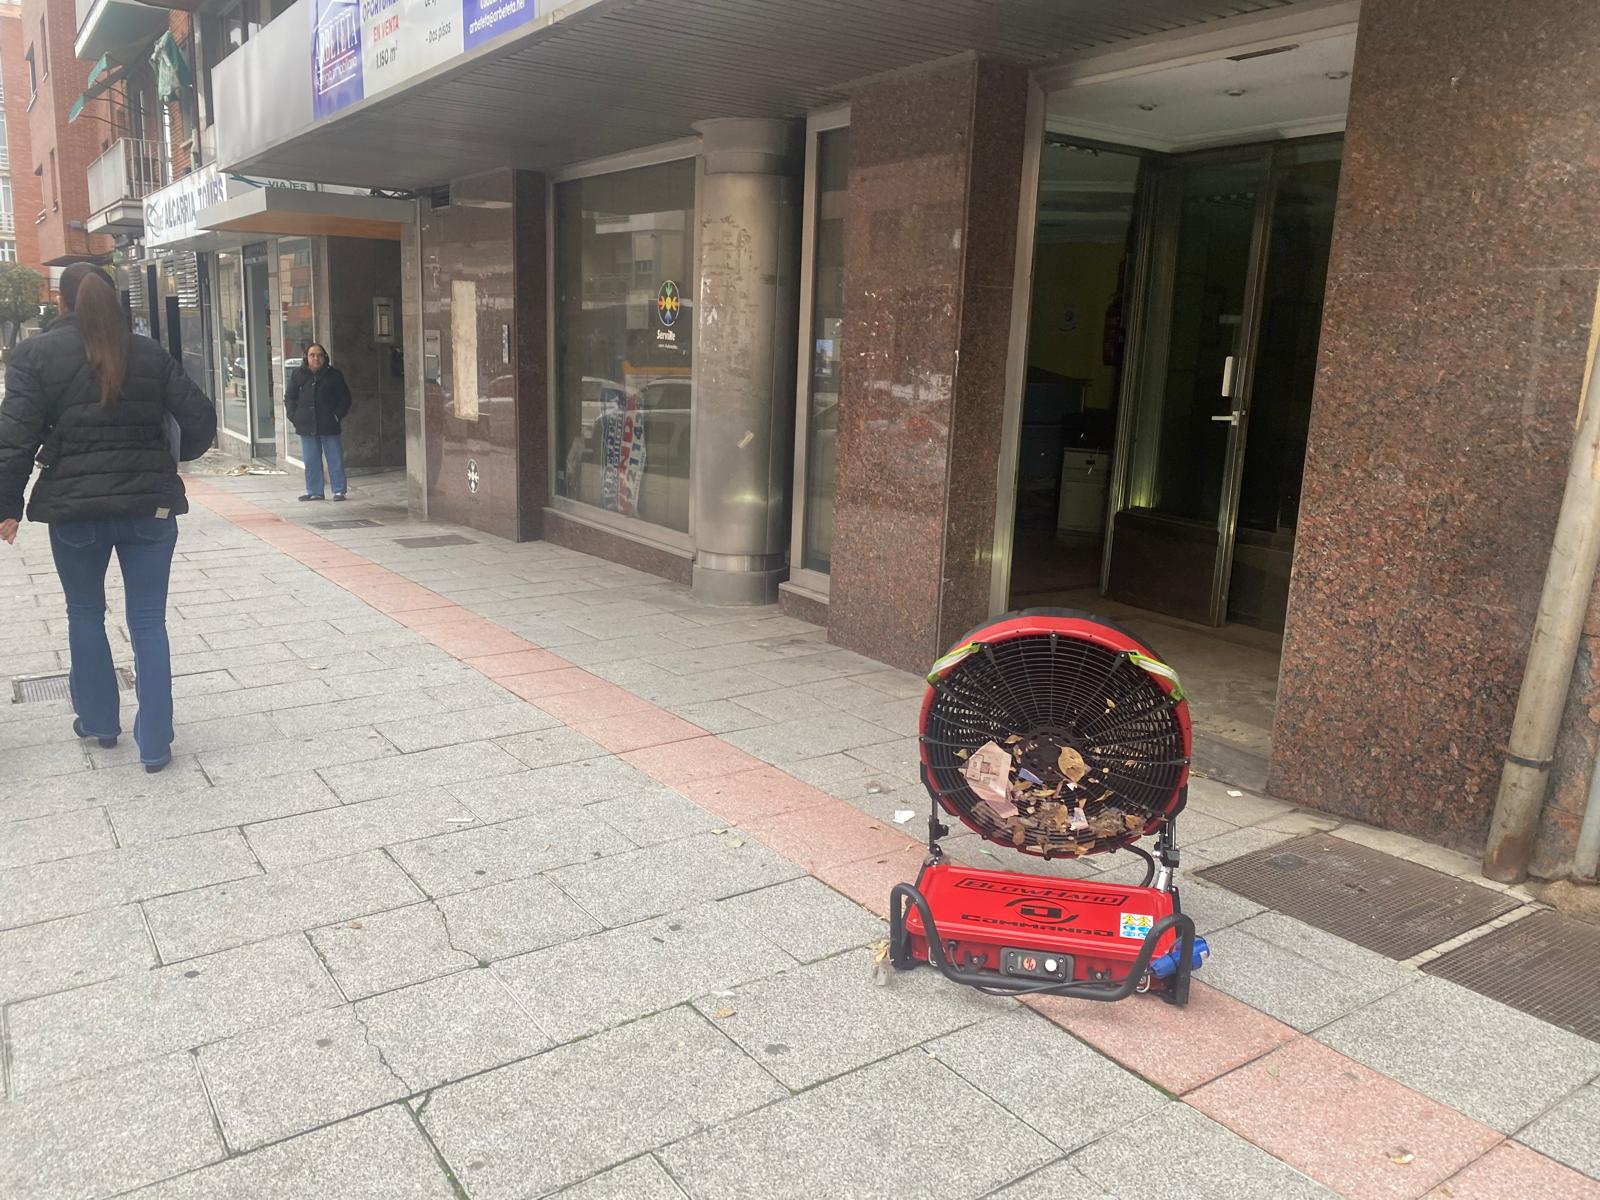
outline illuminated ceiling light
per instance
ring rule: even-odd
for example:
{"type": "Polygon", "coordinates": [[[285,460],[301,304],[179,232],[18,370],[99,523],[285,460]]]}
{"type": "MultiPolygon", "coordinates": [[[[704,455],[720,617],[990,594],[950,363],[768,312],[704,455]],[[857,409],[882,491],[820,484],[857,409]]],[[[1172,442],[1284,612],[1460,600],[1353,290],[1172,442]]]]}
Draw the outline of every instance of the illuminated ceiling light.
{"type": "Polygon", "coordinates": [[[1225,94],[1231,97],[1241,97],[1247,94],[1247,89],[1243,88],[1230,88],[1225,91],[1225,94]]]}

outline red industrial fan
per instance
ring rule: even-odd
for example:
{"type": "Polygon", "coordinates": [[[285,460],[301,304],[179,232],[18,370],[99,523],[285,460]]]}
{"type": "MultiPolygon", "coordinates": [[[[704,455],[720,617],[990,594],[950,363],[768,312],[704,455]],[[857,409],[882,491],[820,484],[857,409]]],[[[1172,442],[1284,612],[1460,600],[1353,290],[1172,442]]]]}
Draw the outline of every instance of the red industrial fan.
{"type": "Polygon", "coordinates": [[[1187,705],[1176,674],[1132,633],[1100,618],[1067,610],[1041,609],[1011,613],[969,633],[932,669],[920,720],[922,777],[932,799],[927,858],[915,884],[898,884],[891,893],[890,961],[901,970],[929,962],[954,982],[1002,994],[1049,994],[1108,1001],[1150,991],[1179,1006],[1187,1002],[1190,976],[1209,951],[1181,910],[1174,878],[1179,861],[1173,822],[1186,803],[1191,734],[1187,705]],[[1127,850],[1145,862],[1144,881],[1137,886],[969,867],[947,862],[939,840],[951,831],[939,818],[942,809],[991,842],[1048,860],[1127,850]],[[1154,835],[1155,855],[1133,843],[1154,835]]]}

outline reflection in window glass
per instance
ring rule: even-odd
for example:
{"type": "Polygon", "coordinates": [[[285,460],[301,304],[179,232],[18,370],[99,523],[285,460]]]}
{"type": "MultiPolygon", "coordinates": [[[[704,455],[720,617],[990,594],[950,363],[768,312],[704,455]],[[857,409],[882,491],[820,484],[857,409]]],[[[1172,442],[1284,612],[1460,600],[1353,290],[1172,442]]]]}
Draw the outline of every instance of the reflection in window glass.
{"type": "Polygon", "coordinates": [[[216,256],[217,265],[214,314],[223,423],[225,428],[244,437],[249,437],[248,394],[243,272],[241,257],[237,252],[219,251],[216,256]]]}
{"type": "Polygon", "coordinates": [[[683,533],[688,529],[692,392],[694,165],[692,159],[565,183],[556,190],[557,367],[556,494],[683,533]]]}
{"type": "Polygon", "coordinates": [[[812,343],[807,404],[807,443],[802,567],[825,574],[830,570],[833,529],[841,357],[840,335],[843,315],[845,210],[849,156],[849,129],[843,128],[822,133],[818,140],[813,282],[812,343]]]}
{"type": "Polygon", "coordinates": [[[303,362],[306,348],[316,339],[312,279],[312,242],[310,238],[281,238],[277,243],[279,301],[281,316],[281,354],[284,385],[303,362]]]}

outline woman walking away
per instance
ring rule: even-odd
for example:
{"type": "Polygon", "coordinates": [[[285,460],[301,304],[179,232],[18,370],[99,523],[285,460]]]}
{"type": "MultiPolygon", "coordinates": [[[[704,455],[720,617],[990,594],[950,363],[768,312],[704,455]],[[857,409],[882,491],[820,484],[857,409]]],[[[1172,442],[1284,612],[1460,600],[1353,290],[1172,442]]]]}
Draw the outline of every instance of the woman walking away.
{"type": "Polygon", "coordinates": [[[305,476],[305,493],[298,498],[302,501],[324,500],[323,460],[326,455],[327,471],[335,502],[346,500],[347,486],[342,449],[341,426],[351,407],[351,394],[342,372],[332,366],[325,348],[318,342],[307,347],[304,364],[293,372],[285,391],[285,405],[289,419],[301,439],[305,476]]]}
{"type": "Polygon", "coordinates": [[[6,371],[4,400],[0,404],[0,540],[14,544],[24,510],[23,495],[36,461],[41,471],[27,502],[27,518],[48,524],[54,561],[66,597],[75,735],[112,748],[121,732],[118,686],[105,629],[105,577],[113,550],[119,561],[126,597],[126,621],[134,652],[138,708],[133,732],[145,770],[154,773],[170,763],[174,732],[170,652],[165,620],[170,569],[178,530],[177,517],[189,511],[177,461],[198,458],[212,445],[216,426],[214,406],[157,342],[131,333],[110,278],[96,267],[81,263],[67,267],[59,281],[62,315],[46,333],[19,344],[6,371]]]}

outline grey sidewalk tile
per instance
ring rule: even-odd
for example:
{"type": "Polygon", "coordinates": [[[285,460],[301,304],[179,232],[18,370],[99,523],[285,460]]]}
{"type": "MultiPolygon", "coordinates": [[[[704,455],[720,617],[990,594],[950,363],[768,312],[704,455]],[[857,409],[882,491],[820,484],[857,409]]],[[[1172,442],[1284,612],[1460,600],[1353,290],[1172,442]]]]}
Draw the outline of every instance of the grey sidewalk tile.
{"type": "Polygon", "coordinates": [[[251,846],[268,872],[299,864],[310,863],[466,828],[476,823],[476,817],[442,788],[423,788],[373,800],[353,803],[250,825],[245,832],[251,846]]]}
{"type": "Polygon", "coordinates": [[[619,757],[608,755],[589,758],[451,786],[449,790],[485,822],[508,820],[560,807],[572,807],[638,794],[658,786],[651,778],[619,757]]]}
{"type": "Polygon", "coordinates": [[[836,713],[828,716],[810,717],[728,734],[724,740],[771,764],[794,762],[828,754],[845,752],[863,747],[899,741],[900,735],[860,718],[836,713]]]}
{"type": "MultiPolygon", "coordinates": [[[[654,655],[682,652],[684,646],[656,633],[645,633],[599,641],[576,644],[562,648],[560,655],[579,667],[592,668],[608,663],[637,659],[650,660],[654,655]]],[[[559,607],[570,610],[581,606],[575,601],[559,607]]]]}
{"type": "Polygon", "coordinates": [[[238,826],[339,806],[339,799],[316,772],[301,772],[154,797],[114,803],[108,808],[112,822],[123,845],[144,844],[191,833],[238,826]]]}
{"type": "Polygon", "coordinates": [[[318,1010],[204,1046],[198,1051],[198,1060],[228,1144],[233,1151],[250,1150],[392,1102],[415,1091],[386,1064],[382,1048],[374,1044],[353,1006],[343,1006],[318,1010]]]}
{"type": "Polygon", "coordinates": [[[1160,1109],[1169,1102],[1166,1095],[1037,1014],[1023,1008],[971,1027],[934,1042],[929,1048],[941,1062],[1064,1150],[1076,1149],[1160,1109]]]}
{"type": "Polygon", "coordinates": [[[406,753],[463,743],[529,733],[561,725],[556,718],[520,700],[511,699],[486,706],[455,710],[377,725],[378,732],[406,753]]]}
{"type": "MultiPolygon", "coordinates": [[[[883,777],[892,772],[882,772],[859,758],[846,754],[830,754],[796,761],[785,765],[786,772],[807,783],[827,790],[837,785],[860,781],[863,789],[869,779],[883,777]]],[[[897,779],[895,787],[907,786],[905,781],[897,779]]]]}
{"type": "Polygon", "coordinates": [[[0,827],[0,869],[47,862],[115,848],[115,840],[103,809],[95,807],[8,823],[0,827]]]}
{"type": "Polygon", "coordinates": [[[408,790],[500,776],[522,770],[522,763],[493,743],[472,743],[411,754],[387,757],[369,762],[335,766],[322,770],[322,775],[346,803],[375,799],[408,790]]]}
{"type": "Polygon", "coordinates": [[[1137,1180],[1139,1200],[1337,1200],[1336,1196],[1248,1141],[1186,1105],[1175,1102],[1076,1153],[1067,1161],[1091,1181],[1116,1192],[1126,1191],[1129,1180],[1137,1180]]]}
{"type": "Polygon", "coordinates": [[[1600,1084],[1591,1084],[1567,1098],[1517,1134],[1518,1140],[1551,1158],[1600,1180],[1600,1084]]]}
{"type": "Polygon", "coordinates": [[[491,970],[473,968],[360,1001],[353,1006],[372,1044],[380,1048],[389,1067],[417,1093],[539,1053],[552,1043],[491,970]]]}
{"type": "Polygon", "coordinates": [[[694,1012],[680,1008],[436,1091],[420,1118],[475,1200],[521,1200],[582,1180],[600,1170],[749,1111],[784,1095],[782,1089],[694,1012]]]}
{"type": "Polygon", "coordinates": [[[443,897],[435,902],[447,923],[450,944],[483,961],[496,961],[598,933],[603,927],[546,878],[534,876],[443,897]]]}
{"type": "Polygon", "coordinates": [[[431,1147],[403,1106],[393,1106],[347,1120],[131,1194],[130,1200],[308,1200],[459,1200],[431,1147]]]}
{"type": "Polygon", "coordinates": [[[1118,1200],[1113,1194],[1092,1182],[1069,1162],[1061,1161],[1047,1166],[991,1194],[988,1200],[1118,1200]]]}
{"type": "Polygon", "coordinates": [[[755,728],[771,723],[770,719],[734,700],[715,700],[669,706],[674,714],[708,732],[718,735],[735,731],[755,728]]]}
{"type": "Polygon", "coordinates": [[[560,1200],[689,1200],[654,1157],[648,1153],[556,1193],[560,1200]]]}
{"type": "Polygon", "coordinates": [[[902,779],[910,783],[921,782],[919,744],[916,738],[902,738],[891,742],[854,748],[845,753],[874,769],[878,773],[902,779]]]}
{"type": "Polygon", "coordinates": [[[599,758],[609,754],[604,747],[574,730],[557,723],[553,726],[533,732],[499,738],[495,744],[511,754],[523,765],[534,769],[599,758]]]}
{"type": "Polygon", "coordinates": [[[707,832],[726,823],[665,785],[650,783],[642,788],[593,805],[592,810],[638,846],[653,846],[707,832]]]}
{"type": "MultiPolygon", "coordinates": [[[[8,755],[15,749],[51,744],[63,744],[74,740],[71,730],[72,719],[70,714],[55,714],[37,715],[27,712],[22,719],[0,722],[0,754],[8,755]]],[[[11,708],[8,702],[4,707],[11,708]]]]}
{"type": "Polygon", "coordinates": [[[200,763],[215,784],[219,785],[308,770],[343,769],[352,770],[372,760],[400,755],[398,750],[373,729],[358,728],[319,734],[284,738],[204,753],[199,756],[200,763]]]}
{"type": "Polygon", "coordinates": [[[0,933],[0,1004],[77,987],[121,974],[147,970],[156,961],[140,910],[132,904],[73,916],[0,933]]]}
{"type": "MultiPolygon", "coordinates": [[[[255,714],[279,714],[299,707],[329,702],[335,697],[327,681],[319,678],[300,678],[289,681],[259,685],[241,684],[237,688],[212,695],[197,697],[187,703],[176,705],[180,720],[192,714],[213,719],[236,719],[255,714]]],[[[226,672],[228,679],[236,678],[233,672],[226,672]]],[[[275,739],[280,735],[273,732],[268,738],[275,739]]]]}
{"type": "Polygon", "coordinates": [[[260,874],[260,867],[238,831],[228,830],[194,835],[144,846],[118,848],[51,863],[0,870],[0,925],[14,927],[260,874]]]}
{"type": "Polygon", "coordinates": [[[854,902],[808,875],[787,882],[738,895],[719,903],[752,929],[804,964],[886,937],[886,924],[854,902]]]}
{"type": "Polygon", "coordinates": [[[325,621],[313,619],[303,614],[294,614],[279,625],[244,627],[229,631],[217,631],[205,635],[205,642],[211,649],[224,650],[270,643],[306,640],[319,636],[337,638],[344,636],[325,621]]]}
{"type": "Polygon", "coordinates": [[[5,768],[8,779],[14,786],[20,782],[74,774],[89,770],[90,764],[85,747],[75,738],[64,736],[59,742],[8,749],[5,754],[5,768]]]}
{"type": "Polygon", "coordinates": [[[476,955],[453,944],[443,913],[431,902],[424,902],[340,921],[308,931],[310,938],[346,997],[353,1000],[417,983],[479,964],[476,955]]]}
{"type": "Polygon", "coordinates": [[[1407,987],[1417,980],[1416,973],[1384,960],[1360,966],[1352,972],[1322,958],[1308,940],[1297,952],[1253,935],[1253,920],[1211,933],[1207,939],[1212,952],[1204,967],[1204,982],[1304,1032],[1315,1030],[1384,996],[1407,987]]]}
{"type": "Polygon", "coordinates": [[[147,901],[143,909],[164,962],[194,957],[339,920],[346,920],[411,903],[418,899],[417,888],[382,851],[375,850],[288,870],[272,870],[262,875],[147,901]]]}
{"type": "Polygon", "coordinates": [[[561,1043],[675,1006],[692,998],[765,976],[794,964],[790,957],[755,935],[732,916],[709,905],[500,962],[494,968],[548,1034],[561,1043]]]}
{"type": "Polygon", "coordinates": [[[681,705],[733,699],[767,688],[770,684],[746,668],[707,671],[689,675],[663,673],[660,678],[636,684],[624,684],[638,695],[660,705],[681,705]]]}
{"type": "Polygon", "coordinates": [[[199,671],[218,669],[235,670],[236,678],[250,686],[236,668],[258,668],[264,665],[294,660],[293,652],[280,642],[265,645],[239,648],[228,650],[208,650],[203,652],[172,656],[172,669],[174,674],[187,674],[199,671]]]}
{"type": "MultiPolygon", "coordinates": [[[[238,746],[248,746],[276,739],[280,734],[270,715],[259,712],[203,719],[211,713],[210,700],[200,700],[178,707],[172,750],[174,754],[197,755],[238,746]]],[[[127,732],[118,746],[110,751],[91,750],[96,766],[138,762],[138,748],[132,737],[130,720],[127,732]]]]}
{"type": "Polygon", "coordinates": [[[1402,1083],[1503,1132],[1511,1133],[1543,1112],[1556,1099],[1568,1094],[1600,1074],[1600,1046],[1446,981],[1424,975],[1418,982],[1338,1021],[1315,1035],[1320,1041],[1402,1083]]]}
{"type": "Polygon", "coordinates": [[[613,927],[795,878],[805,873],[791,861],[734,832],[694,836],[551,871],[550,876],[566,892],[607,925],[613,927]]]}
{"type": "Polygon", "coordinates": [[[1198,933],[1208,937],[1216,931],[1239,923],[1267,911],[1261,905],[1226,889],[1211,884],[1193,875],[1180,878],[1181,900],[1183,911],[1195,921],[1198,933]]]}
{"type": "Polygon", "coordinates": [[[173,692],[175,700],[179,700],[205,696],[213,696],[240,689],[241,684],[226,670],[213,670],[173,677],[173,692]]]}
{"type": "Polygon", "coordinates": [[[1186,838],[1183,848],[1191,871],[1224,861],[1289,840],[1295,835],[1286,832],[1270,830],[1260,827],[1239,828],[1199,843],[1189,843],[1186,838]]]}
{"type": "Polygon", "coordinates": [[[633,848],[626,838],[594,814],[579,809],[544,812],[500,824],[464,828],[460,831],[406,842],[391,847],[391,853],[429,895],[436,897],[527,877],[557,867],[633,848]]]}
{"type": "Polygon", "coordinates": [[[274,719],[282,734],[291,736],[327,732],[361,726],[375,726],[385,722],[436,714],[445,711],[444,705],[422,689],[382,693],[350,699],[339,699],[274,712],[274,719]]]}
{"type": "Polygon", "coordinates": [[[387,667],[351,675],[333,674],[327,680],[328,687],[339,699],[351,699],[411,692],[454,685],[470,677],[480,677],[473,669],[454,659],[444,663],[432,662],[399,667],[387,667]]]}
{"type": "Polygon", "coordinates": [[[874,985],[871,952],[859,949],[736,988],[731,998],[703,996],[695,1003],[708,1015],[729,1007],[734,1014],[717,1022],[721,1029],[790,1088],[805,1088],[932,1039],[1008,1011],[1015,1003],[949,985],[943,978],[927,971],[897,974],[888,986],[874,985]]]}
{"type": "Polygon", "coordinates": [[[660,1157],[696,1200],[729,1200],[760,1195],[764,1200],[811,1200],[815,1197],[924,1196],[939,1195],[977,1197],[1056,1157],[1059,1152],[1046,1140],[922,1052],[912,1051],[668,1147],[660,1157]]]}
{"type": "Polygon", "coordinates": [[[142,973],[125,975],[72,991],[11,1005],[7,1014],[12,1046],[12,1085],[15,1092],[25,1092],[179,1049],[185,1049],[341,1001],[337,991],[304,936],[293,935],[142,973]]]}
{"type": "Polygon", "coordinates": [[[335,679],[355,677],[368,672],[379,672],[389,665],[373,654],[363,650],[350,649],[340,655],[314,660],[299,659],[287,646],[272,646],[273,656],[256,661],[247,658],[249,651],[214,652],[210,657],[226,659],[224,664],[245,688],[314,680],[330,681],[335,679]]]}
{"type": "MultiPolygon", "coordinates": [[[[495,706],[520,704],[531,707],[497,682],[482,675],[463,663],[463,673],[458,679],[429,687],[428,694],[439,703],[445,711],[454,712],[466,709],[477,709],[495,706]]],[[[504,735],[485,732],[481,737],[488,738],[504,735]]],[[[510,729],[506,733],[521,732],[521,729],[510,729]]],[[[547,724],[544,728],[555,721],[552,717],[547,724]]]]}
{"type": "Polygon", "coordinates": [[[0,1195],[41,1200],[48,1198],[110,1195],[219,1160],[223,1156],[203,1087],[188,1054],[176,1054],[0,1106],[0,1195]]]}

